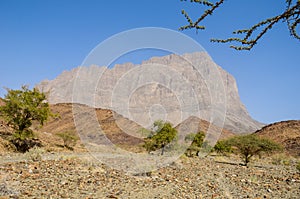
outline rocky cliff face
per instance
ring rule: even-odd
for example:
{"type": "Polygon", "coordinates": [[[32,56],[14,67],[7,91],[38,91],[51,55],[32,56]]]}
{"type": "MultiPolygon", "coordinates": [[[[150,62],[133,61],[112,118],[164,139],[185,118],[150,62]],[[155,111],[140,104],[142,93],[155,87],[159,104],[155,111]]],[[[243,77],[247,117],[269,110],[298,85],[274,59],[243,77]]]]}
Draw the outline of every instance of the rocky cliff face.
{"type": "Polygon", "coordinates": [[[65,71],[54,80],[41,82],[37,87],[42,91],[48,93],[50,104],[63,103],[79,103],[88,105],[92,107],[110,109],[140,124],[150,125],[150,123],[157,119],[165,119],[171,121],[176,125],[191,116],[196,116],[207,121],[216,120],[223,120],[218,114],[212,114],[212,108],[217,112],[224,112],[226,115],[224,122],[224,128],[237,133],[244,133],[253,132],[264,126],[250,117],[245,107],[240,100],[236,83],[234,77],[215,64],[206,52],[196,52],[198,53],[186,54],[182,56],[172,55],[161,57],[154,57],[146,61],[139,65],[135,65],[128,63],[117,65],[110,69],[103,66],[78,67],[70,71],[65,71]],[[225,106],[225,110],[221,108],[225,106]]]}

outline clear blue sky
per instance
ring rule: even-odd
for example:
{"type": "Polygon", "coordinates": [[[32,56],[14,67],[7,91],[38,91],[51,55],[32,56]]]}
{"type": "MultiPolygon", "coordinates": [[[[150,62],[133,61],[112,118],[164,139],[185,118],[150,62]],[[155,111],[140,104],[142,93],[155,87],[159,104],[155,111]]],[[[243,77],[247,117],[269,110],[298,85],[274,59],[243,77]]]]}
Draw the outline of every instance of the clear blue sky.
{"type": "MultiPolygon", "coordinates": [[[[53,79],[63,71],[71,69],[80,65],[87,54],[102,41],[115,34],[130,29],[150,26],[155,27],[161,27],[176,30],[187,22],[181,14],[181,9],[184,8],[196,17],[202,9],[195,4],[178,0],[131,0],[127,1],[119,0],[114,1],[102,0],[0,0],[0,65],[1,69],[0,82],[0,97],[6,93],[3,87],[16,89],[25,84],[32,86],[44,79],[53,79]]],[[[215,14],[205,21],[207,31],[199,31],[197,35],[194,30],[182,32],[197,41],[206,49],[215,62],[233,75],[237,81],[242,101],[246,106],[252,117],[262,122],[269,123],[277,121],[292,119],[300,119],[300,66],[299,61],[300,48],[299,41],[290,37],[285,24],[278,24],[249,52],[240,52],[230,49],[227,44],[220,44],[210,43],[209,39],[213,37],[222,38],[230,37],[231,32],[239,28],[246,28],[260,20],[280,13],[285,6],[284,1],[262,0],[227,0],[222,8],[218,10],[215,14]]]]}

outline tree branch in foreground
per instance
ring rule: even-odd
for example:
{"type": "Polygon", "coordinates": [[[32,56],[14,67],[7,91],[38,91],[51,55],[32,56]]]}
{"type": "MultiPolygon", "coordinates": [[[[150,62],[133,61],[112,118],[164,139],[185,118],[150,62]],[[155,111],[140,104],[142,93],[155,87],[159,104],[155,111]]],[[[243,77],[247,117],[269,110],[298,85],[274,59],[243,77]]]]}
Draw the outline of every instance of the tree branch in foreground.
{"type": "MultiPolygon", "coordinates": [[[[281,21],[287,23],[288,28],[290,32],[290,35],[300,41],[300,37],[297,31],[297,28],[300,22],[300,17],[299,19],[300,11],[300,0],[296,0],[297,2],[290,0],[286,0],[286,8],[283,13],[273,17],[264,20],[258,23],[247,29],[241,29],[233,32],[234,35],[244,35],[241,37],[234,37],[226,39],[211,39],[211,42],[224,43],[230,43],[232,42],[239,43],[239,45],[231,45],[230,47],[237,50],[251,50],[258,42],[262,37],[264,35],[271,29],[272,29],[274,25],[281,21]]],[[[205,10],[203,14],[198,18],[196,22],[193,22],[189,16],[186,11],[182,10],[182,14],[184,15],[187,20],[189,24],[185,26],[180,27],[179,30],[193,29],[194,27],[196,30],[201,29],[205,29],[205,27],[198,24],[210,15],[212,15],[216,8],[220,7],[220,5],[224,3],[224,0],[220,0],[214,3],[204,0],[191,0],[191,2],[195,2],[206,6],[210,9],[205,10]]]]}

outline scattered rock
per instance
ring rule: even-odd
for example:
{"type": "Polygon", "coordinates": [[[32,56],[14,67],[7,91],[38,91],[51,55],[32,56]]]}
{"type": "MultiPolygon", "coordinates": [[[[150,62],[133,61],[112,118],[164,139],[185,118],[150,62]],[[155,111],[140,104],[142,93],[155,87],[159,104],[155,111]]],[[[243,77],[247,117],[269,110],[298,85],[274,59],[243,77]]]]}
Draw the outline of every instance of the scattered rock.
{"type": "Polygon", "coordinates": [[[219,163],[210,158],[190,158],[186,161],[182,161],[182,169],[175,169],[172,166],[163,168],[153,171],[151,176],[133,176],[117,171],[99,163],[93,163],[93,166],[85,160],[75,158],[64,160],[43,160],[37,163],[17,162],[2,164],[0,168],[0,173],[5,175],[5,183],[0,184],[0,196],[11,198],[15,197],[26,198],[127,198],[164,198],[168,199],[177,198],[272,198],[300,198],[300,174],[294,169],[281,166],[260,168],[252,167],[248,169],[237,165],[225,164],[219,163]]]}

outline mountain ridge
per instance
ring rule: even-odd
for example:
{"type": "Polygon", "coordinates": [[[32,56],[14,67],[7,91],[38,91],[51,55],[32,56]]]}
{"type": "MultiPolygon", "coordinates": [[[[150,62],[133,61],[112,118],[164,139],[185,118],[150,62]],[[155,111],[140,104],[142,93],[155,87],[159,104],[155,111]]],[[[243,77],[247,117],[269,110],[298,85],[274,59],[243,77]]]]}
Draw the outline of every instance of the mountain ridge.
{"type": "MultiPolygon", "coordinates": [[[[140,67],[151,65],[159,65],[166,66],[180,74],[185,77],[188,77],[193,84],[193,88],[196,92],[196,98],[201,101],[194,105],[192,101],[186,102],[192,107],[186,108],[193,112],[198,107],[201,113],[201,120],[211,121],[211,93],[208,88],[204,79],[197,75],[195,69],[185,70],[188,63],[183,58],[189,60],[193,65],[201,67],[203,66],[216,67],[219,72],[222,79],[227,100],[226,109],[226,115],[224,123],[224,128],[236,133],[248,133],[253,132],[261,128],[263,124],[251,118],[245,106],[240,100],[237,85],[234,77],[220,67],[215,64],[207,53],[203,52],[194,52],[196,53],[185,54],[181,56],[175,55],[169,55],[161,57],[154,57],[144,61],[140,64],[135,65],[131,63],[119,64],[108,70],[105,66],[100,67],[95,65],[88,67],[79,67],[63,73],[53,80],[44,81],[35,86],[41,91],[49,93],[49,102],[52,104],[78,102],[73,100],[78,99],[93,107],[113,110],[121,114],[117,108],[110,106],[113,101],[113,92],[119,82],[125,78],[127,73],[132,71],[140,67]],[[85,82],[80,90],[74,92],[74,86],[78,82],[85,82]],[[78,97],[82,91],[84,95],[78,97]]],[[[133,113],[136,109],[135,118],[147,120],[145,113],[151,109],[151,104],[160,104],[174,115],[182,113],[177,111],[181,108],[176,101],[177,99],[173,92],[162,86],[153,84],[138,88],[132,95],[133,100],[125,101],[121,96],[119,101],[115,103],[122,104],[130,103],[133,113]]],[[[187,89],[182,89],[176,78],[169,78],[157,73],[153,74],[153,78],[176,90],[180,90],[182,96],[193,95],[187,92],[187,89]]],[[[133,78],[136,82],[124,81],[127,87],[133,88],[140,82],[147,78],[146,74],[142,73],[133,78]]],[[[212,70],[206,69],[202,75],[212,75],[212,70]]],[[[225,99],[222,96],[216,99],[217,103],[223,103],[225,99]]],[[[178,124],[192,115],[188,115],[174,123],[178,124]]],[[[220,116],[217,120],[223,120],[220,116]]]]}

